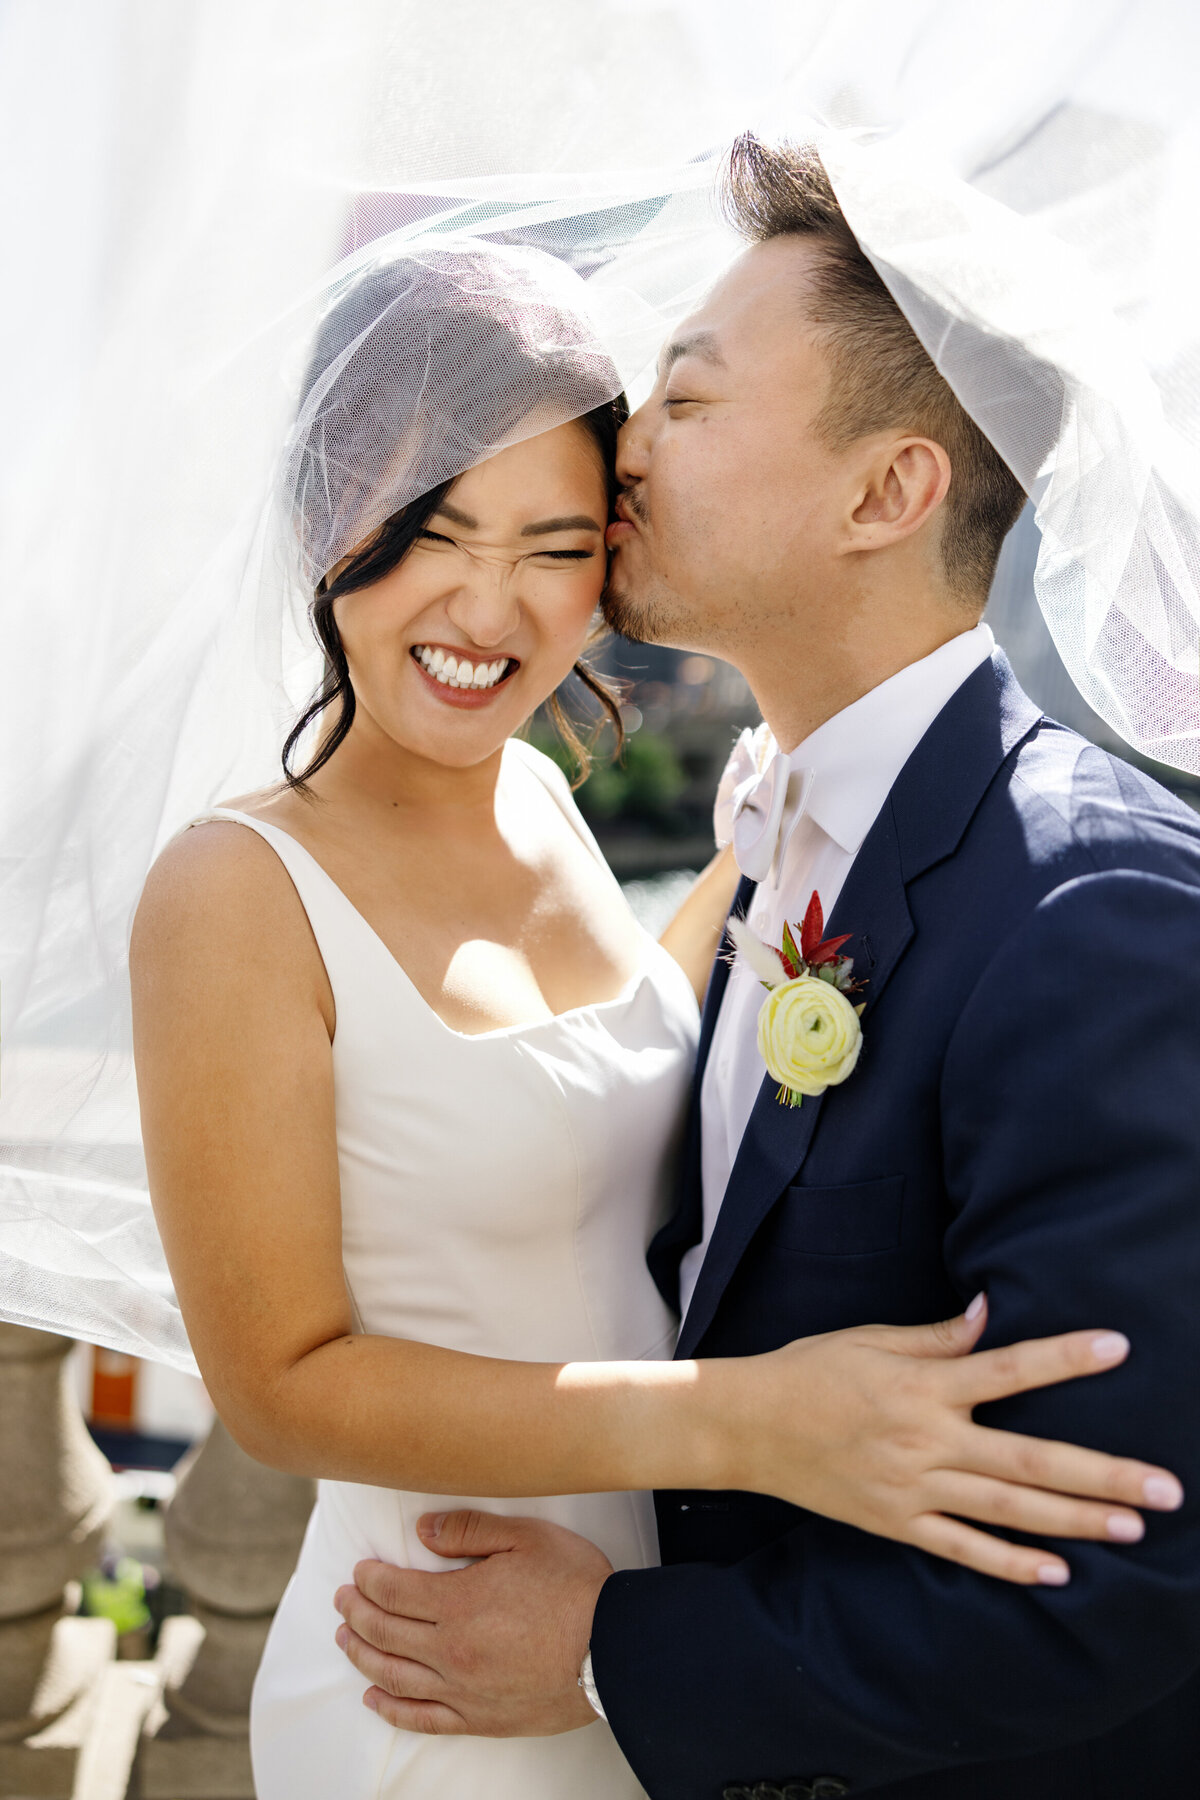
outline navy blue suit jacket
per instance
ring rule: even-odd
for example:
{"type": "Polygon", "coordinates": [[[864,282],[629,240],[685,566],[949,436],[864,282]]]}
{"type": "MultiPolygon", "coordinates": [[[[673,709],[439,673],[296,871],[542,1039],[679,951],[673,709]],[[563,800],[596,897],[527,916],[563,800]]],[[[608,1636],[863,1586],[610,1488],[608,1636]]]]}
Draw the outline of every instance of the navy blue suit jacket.
{"type": "MultiPolygon", "coordinates": [[[[950,1316],[986,1288],[990,1344],[1096,1326],[1126,1331],[1134,1351],[1120,1369],[981,1409],[987,1422],[1160,1462],[1180,1474],[1190,1498],[1178,1515],[1151,1515],[1142,1545],[1062,1544],[1074,1574],[1066,1589],[1014,1587],[761,1496],[700,1492],[657,1495],[663,1568],[614,1574],[600,1595],[591,1642],[598,1686],[620,1745],[654,1800],[871,1792],[901,1800],[1190,1800],[1200,1792],[1200,948],[1200,820],[1154,783],[1037,713],[999,654],[960,687],[908,761],[853,865],[829,924],[869,979],[861,1063],[847,1083],[789,1111],[765,1080],[738,1155],[678,1347],[682,1357],[749,1355],[801,1336],[869,1322],[908,1324],[950,1316]]],[[[728,967],[718,961],[708,999],[677,1213],[652,1246],[651,1265],[665,1295],[677,1302],[679,1256],[701,1236],[698,1087],[728,967]]]]}

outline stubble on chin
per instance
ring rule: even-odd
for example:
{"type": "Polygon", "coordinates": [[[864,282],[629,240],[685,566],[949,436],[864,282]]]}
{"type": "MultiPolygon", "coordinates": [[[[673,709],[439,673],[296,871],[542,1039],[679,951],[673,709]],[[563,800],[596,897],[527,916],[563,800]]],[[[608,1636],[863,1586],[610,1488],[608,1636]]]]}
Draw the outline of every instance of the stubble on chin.
{"type": "Polygon", "coordinates": [[[651,594],[634,593],[622,579],[610,572],[609,580],[601,597],[601,613],[610,629],[633,642],[659,644],[671,642],[671,609],[651,594]]]}
{"type": "Polygon", "coordinates": [[[602,594],[600,605],[603,618],[610,630],[634,642],[648,643],[655,641],[652,628],[652,621],[646,618],[646,609],[636,604],[628,594],[607,586],[602,594]]]}
{"type": "Polygon", "coordinates": [[[650,514],[645,489],[637,483],[622,490],[623,509],[639,524],[642,533],[633,541],[617,549],[611,558],[607,583],[600,602],[602,615],[610,629],[633,642],[691,649],[691,629],[694,624],[691,607],[677,589],[652,567],[652,558],[647,536],[650,526],[650,514]]]}

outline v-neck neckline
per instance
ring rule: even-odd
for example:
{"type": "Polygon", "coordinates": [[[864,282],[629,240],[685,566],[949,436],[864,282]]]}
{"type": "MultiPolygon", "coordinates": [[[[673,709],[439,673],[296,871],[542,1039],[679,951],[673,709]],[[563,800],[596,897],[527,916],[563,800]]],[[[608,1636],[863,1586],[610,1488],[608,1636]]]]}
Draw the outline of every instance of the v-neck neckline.
{"type": "Polygon", "coordinates": [[[423,994],[389,946],[322,863],[295,835],[275,824],[232,808],[213,808],[203,819],[224,819],[285,838],[307,860],[382,955],[426,1014],[449,1036],[467,1042],[494,1040],[525,1035],[590,1014],[598,1014],[627,1003],[649,974],[654,956],[669,957],[669,953],[639,923],[637,928],[643,939],[643,954],[618,993],[608,999],[586,1002],[539,1019],[491,1028],[482,1032],[463,1032],[450,1025],[423,994]]]}

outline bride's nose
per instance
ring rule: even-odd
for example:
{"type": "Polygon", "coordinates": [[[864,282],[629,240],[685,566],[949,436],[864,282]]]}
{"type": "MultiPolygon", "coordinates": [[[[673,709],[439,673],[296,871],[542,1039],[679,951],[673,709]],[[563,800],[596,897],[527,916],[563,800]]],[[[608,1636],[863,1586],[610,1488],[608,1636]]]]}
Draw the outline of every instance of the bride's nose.
{"type": "Polygon", "coordinates": [[[484,649],[496,648],[514,633],[520,621],[521,611],[516,583],[511,570],[483,566],[473,568],[469,577],[446,599],[445,610],[452,624],[474,644],[484,649]]]}

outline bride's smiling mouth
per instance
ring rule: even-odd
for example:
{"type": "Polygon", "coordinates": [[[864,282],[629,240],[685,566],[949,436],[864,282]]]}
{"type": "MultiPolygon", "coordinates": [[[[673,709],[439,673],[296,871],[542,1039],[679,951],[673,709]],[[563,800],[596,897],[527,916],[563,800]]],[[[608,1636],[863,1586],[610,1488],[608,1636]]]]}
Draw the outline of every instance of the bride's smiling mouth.
{"type": "Polygon", "coordinates": [[[484,705],[510,681],[521,665],[518,659],[506,656],[475,660],[460,652],[439,645],[418,643],[411,646],[409,654],[425,682],[440,700],[459,707],[476,707],[484,705]]]}

